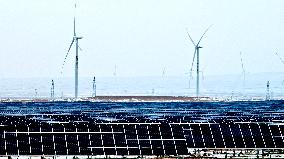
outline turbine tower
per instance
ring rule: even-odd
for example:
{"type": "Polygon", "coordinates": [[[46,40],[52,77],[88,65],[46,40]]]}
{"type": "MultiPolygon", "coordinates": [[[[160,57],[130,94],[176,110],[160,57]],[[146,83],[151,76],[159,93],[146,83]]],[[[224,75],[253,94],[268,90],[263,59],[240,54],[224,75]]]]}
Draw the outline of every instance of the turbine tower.
{"type": "MultiPolygon", "coordinates": [[[[63,63],[62,70],[63,68],[65,63],[68,55],[72,46],[75,41],[76,45],[76,49],[75,64],[75,98],[78,98],[78,49],[80,48],[78,44],[78,40],[84,38],[80,36],[77,36],[76,33],[76,25],[75,16],[74,14],[74,19],[73,24],[74,22],[73,26],[74,24],[73,28],[74,26],[73,30],[74,28],[73,32],[74,30],[73,34],[73,38],[68,50],[63,63]]],[[[75,4],[75,11],[76,9],[76,2],[75,4]]]]}
{"type": "Polygon", "coordinates": [[[195,44],[195,43],[191,37],[188,31],[187,32],[188,36],[190,39],[195,48],[192,62],[190,72],[190,78],[192,77],[193,63],[194,65],[195,55],[196,57],[196,76],[197,74],[196,79],[197,77],[196,82],[196,97],[199,97],[199,71],[200,73],[199,68],[199,64],[200,66],[199,59],[199,49],[203,47],[199,46],[200,43],[202,39],[206,33],[212,25],[210,25],[205,31],[202,35],[197,44],[195,44]]]}

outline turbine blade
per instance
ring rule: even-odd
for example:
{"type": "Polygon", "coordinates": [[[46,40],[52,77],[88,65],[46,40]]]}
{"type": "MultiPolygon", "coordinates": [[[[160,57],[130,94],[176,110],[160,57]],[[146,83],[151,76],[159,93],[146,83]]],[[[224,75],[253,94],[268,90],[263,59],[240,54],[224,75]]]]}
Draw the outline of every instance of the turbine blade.
{"type": "Polygon", "coordinates": [[[63,64],[62,63],[61,74],[62,74],[63,69],[66,62],[66,60],[70,51],[71,48],[74,42],[74,37],[70,45],[66,55],[65,56],[63,64]]]}
{"type": "Polygon", "coordinates": [[[189,37],[194,46],[196,46],[188,31],[188,29],[186,27],[188,37],[189,37]]]}
{"type": "Polygon", "coordinates": [[[73,23],[74,27],[73,30],[74,28],[74,36],[76,36],[76,32],[75,28],[76,30],[76,25],[74,24],[76,24],[75,20],[76,14],[76,2],[75,0],[74,13],[74,23],[73,21],[74,25],[73,23]]]}
{"type": "Polygon", "coordinates": [[[78,48],[81,50],[79,51],[83,51],[83,50],[78,44],[78,48]]]}
{"type": "Polygon", "coordinates": [[[74,18],[74,29],[73,27],[74,31],[74,36],[75,38],[76,34],[75,28],[76,30],[75,25],[75,15],[74,18]]]}
{"type": "Polygon", "coordinates": [[[243,73],[245,73],[244,64],[243,63],[242,52],[240,52],[240,56],[241,60],[240,58],[241,62],[242,68],[243,73]]]}
{"type": "Polygon", "coordinates": [[[197,45],[198,46],[204,36],[207,32],[213,25],[210,25],[205,31],[198,42],[197,45]]]}
{"type": "Polygon", "coordinates": [[[74,37],[70,45],[67,53],[66,56],[68,55],[72,46],[74,42],[74,37]]]}
{"type": "Polygon", "coordinates": [[[283,65],[284,63],[284,62],[282,58],[281,58],[277,52],[275,52],[276,56],[279,58],[282,63],[283,65]]]}
{"type": "Polygon", "coordinates": [[[195,59],[196,51],[198,49],[195,49],[192,62],[190,70],[190,78],[192,78],[192,75],[193,67],[195,59]]]}

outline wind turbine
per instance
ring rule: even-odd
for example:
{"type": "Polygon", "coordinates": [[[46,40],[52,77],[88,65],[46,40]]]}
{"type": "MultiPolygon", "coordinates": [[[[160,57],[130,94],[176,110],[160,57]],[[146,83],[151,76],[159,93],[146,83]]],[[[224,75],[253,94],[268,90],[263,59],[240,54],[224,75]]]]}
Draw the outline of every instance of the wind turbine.
{"type": "Polygon", "coordinates": [[[190,39],[195,48],[192,62],[190,72],[190,77],[192,77],[193,64],[194,64],[195,56],[196,54],[196,75],[197,73],[196,79],[197,77],[196,82],[196,97],[199,97],[199,71],[200,73],[199,68],[199,49],[203,47],[199,46],[200,43],[202,39],[207,32],[210,28],[213,25],[210,25],[205,31],[200,38],[197,44],[195,44],[195,43],[191,37],[188,31],[187,32],[188,36],[190,39]]]}
{"type": "Polygon", "coordinates": [[[163,67],[162,74],[163,79],[164,78],[166,74],[166,67],[163,67]]]}
{"type": "Polygon", "coordinates": [[[113,75],[115,78],[117,75],[117,65],[115,64],[113,75]]]}
{"type": "MultiPolygon", "coordinates": [[[[62,68],[62,70],[64,66],[69,53],[74,42],[76,43],[76,49],[75,64],[75,98],[79,97],[78,96],[78,49],[80,49],[80,48],[78,44],[78,40],[84,38],[80,36],[77,36],[76,33],[76,27],[75,16],[74,14],[74,19],[73,23],[74,27],[73,30],[74,28],[73,38],[68,50],[63,63],[62,68]]],[[[76,2],[75,4],[75,11],[76,9],[76,2]]]]}
{"type": "Polygon", "coordinates": [[[242,69],[243,79],[243,86],[245,86],[246,74],[245,70],[242,56],[242,52],[240,52],[240,57],[242,69]]]}

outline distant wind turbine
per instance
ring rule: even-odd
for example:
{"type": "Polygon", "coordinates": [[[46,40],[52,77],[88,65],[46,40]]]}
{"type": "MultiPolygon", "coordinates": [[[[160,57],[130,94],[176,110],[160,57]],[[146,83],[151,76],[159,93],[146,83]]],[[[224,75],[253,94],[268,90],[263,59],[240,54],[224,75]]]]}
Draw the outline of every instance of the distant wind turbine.
{"type": "Polygon", "coordinates": [[[117,65],[115,64],[113,75],[115,78],[117,75],[117,65]]]}
{"type": "Polygon", "coordinates": [[[242,69],[243,79],[243,84],[245,87],[246,74],[245,70],[242,56],[242,52],[240,52],[240,57],[242,69]]]}
{"type": "MultiPolygon", "coordinates": [[[[74,20],[73,24],[74,26],[73,30],[74,28],[73,38],[68,50],[66,55],[64,59],[63,65],[62,66],[62,70],[63,70],[65,63],[69,53],[74,42],[76,43],[76,49],[75,64],[75,98],[79,97],[78,96],[78,49],[80,49],[79,45],[78,44],[78,40],[84,38],[76,35],[75,14],[74,16],[74,20]]],[[[76,2],[75,4],[75,11],[76,9],[76,2]]]]}
{"type": "Polygon", "coordinates": [[[166,67],[163,67],[162,74],[163,79],[164,78],[166,74],[166,67]]]}
{"type": "Polygon", "coordinates": [[[210,25],[205,31],[202,35],[197,44],[195,44],[195,43],[191,37],[188,31],[187,30],[187,34],[195,48],[192,62],[190,72],[190,78],[192,77],[193,63],[194,65],[195,55],[196,57],[196,61],[197,59],[196,66],[196,71],[197,75],[196,79],[197,77],[196,84],[196,97],[200,96],[199,95],[199,71],[200,73],[199,68],[199,49],[203,47],[199,46],[200,43],[202,39],[207,32],[210,28],[213,25],[210,25]]]}

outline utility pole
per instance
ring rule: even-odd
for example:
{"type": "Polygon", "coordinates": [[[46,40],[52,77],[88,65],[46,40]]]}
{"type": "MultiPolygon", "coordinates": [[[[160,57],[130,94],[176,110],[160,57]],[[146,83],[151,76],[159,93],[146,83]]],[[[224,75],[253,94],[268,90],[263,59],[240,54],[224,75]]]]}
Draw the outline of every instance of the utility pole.
{"type": "Polygon", "coordinates": [[[54,99],[54,81],[52,79],[51,84],[51,91],[50,95],[52,100],[54,99]]]}
{"type": "Polygon", "coordinates": [[[92,97],[96,97],[96,79],[94,75],[93,82],[93,90],[92,97]]]}
{"type": "Polygon", "coordinates": [[[38,92],[36,88],[35,90],[35,98],[39,97],[38,96],[38,92]]]}
{"type": "Polygon", "coordinates": [[[270,100],[270,81],[267,81],[267,88],[266,92],[267,90],[266,95],[266,100],[270,100]]]}

